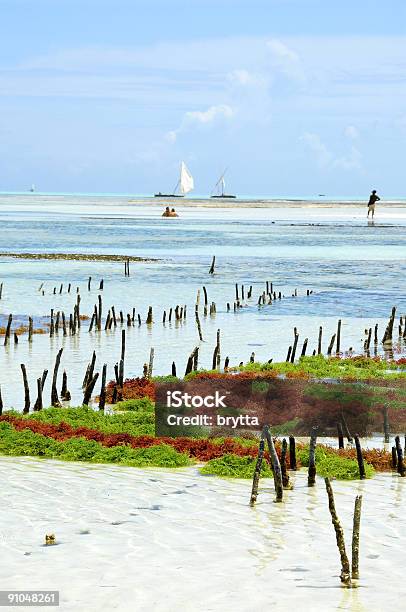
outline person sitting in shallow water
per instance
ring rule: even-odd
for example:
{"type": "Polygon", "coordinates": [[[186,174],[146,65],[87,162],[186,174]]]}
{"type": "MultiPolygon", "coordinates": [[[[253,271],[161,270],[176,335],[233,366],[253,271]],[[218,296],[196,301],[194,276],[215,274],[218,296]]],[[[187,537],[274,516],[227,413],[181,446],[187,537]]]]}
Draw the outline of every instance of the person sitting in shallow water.
{"type": "Polygon", "coordinates": [[[169,207],[168,205],[165,209],[165,210],[162,215],[162,217],[169,217],[171,216],[171,212],[169,207]]]}
{"type": "Polygon", "coordinates": [[[168,216],[172,217],[176,217],[180,216],[176,213],[175,208],[172,208],[170,212],[170,215],[168,216]]]}

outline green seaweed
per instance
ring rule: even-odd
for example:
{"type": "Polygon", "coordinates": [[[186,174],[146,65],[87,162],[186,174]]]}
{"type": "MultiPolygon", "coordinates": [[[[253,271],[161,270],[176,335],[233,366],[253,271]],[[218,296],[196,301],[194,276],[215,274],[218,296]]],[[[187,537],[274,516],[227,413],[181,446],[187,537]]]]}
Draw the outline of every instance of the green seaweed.
{"type": "MultiPolygon", "coordinates": [[[[228,478],[237,478],[252,479],[255,469],[257,459],[249,456],[242,457],[232,454],[227,454],[222,457],[210,460],[200,469],[200,473],[206,475],[213,475],[228,478]]],[[[262,462],[261,475],[263,477],[272,477],[272,472],[267,462],[265,460],[262,462]]]]}
{"type": "MultiPolygon", "coordinates": [[[[316,469],[318,474],[323,477],[335,478],[339,480],[355,480],[359,479],[359,470],[357,461],[329,453],[327,448],[319,446],[316,449],[316,469]]],[[[297,457],[303,467],[308,467],[309,461],[309,447],[297,450],[297,457]]],[[[366,477],[371,478],[375,473],[374,468],[364,461],[366,477]]]]}
{"type": "Polygon", "coordinates": [[[32,456],[69,461],[82,461],[96,463],[112,463],[135,467],[160,467],[171,468],[189,466],[192,462],[186,454],[177,452],[173,447],[164,444],[156,445],[150,447],[133,449],[129,446],[124,445],[105,447],[96,441],[83,438],[71,438],[65,441],[59,441],[28,430],[16,431],[8,422],[0,422],[0,454],[14,456],[32,456]]]}

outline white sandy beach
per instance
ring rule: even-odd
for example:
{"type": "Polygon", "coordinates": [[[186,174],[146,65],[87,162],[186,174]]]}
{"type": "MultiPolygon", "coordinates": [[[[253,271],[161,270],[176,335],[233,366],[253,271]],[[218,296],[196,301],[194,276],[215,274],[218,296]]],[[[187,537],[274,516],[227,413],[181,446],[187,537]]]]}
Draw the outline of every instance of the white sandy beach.
{"type": "Polygon", "coordinates": [[[273,484],[269,479],[262,481],[258,503],[253,509],[248,506],[251,482],[199,476],[195,467],[176,471],[92,465],[23,458],[1,458],[0,462],[3,494],[0,539],[2,566],[1,589],[60,589],[60,612],[128,610],[170,612],[181,609],[190,612],[209,612],[266,610],[285,611],[296,605],[302,611],[323,612],[337,610],[380,612],[395,608],[406,594],[403,577],[404,553],[402,535],[406,527],[406,519],[403,510],[406,499],[406,483],[396,475],[384,474],[363,482],[333,482],[337,511],[344,527],[349,552],[355,494],[363,493],[359,589],[346,590],[340,586],[339,575],[340,563],[323,480],[318,478],[316,487],[309,490],[305,472],[294,475],[294,490],[286,492],[283,504],[274,504],[273,484]],[[45,533],[55,533],[59,545],[43,546],[45,533]]]}

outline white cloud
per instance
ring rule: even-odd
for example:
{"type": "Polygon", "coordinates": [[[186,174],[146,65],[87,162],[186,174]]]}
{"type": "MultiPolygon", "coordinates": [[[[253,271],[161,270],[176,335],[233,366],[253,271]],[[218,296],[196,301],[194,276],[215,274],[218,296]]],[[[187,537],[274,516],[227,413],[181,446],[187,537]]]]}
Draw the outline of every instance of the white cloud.
{"type": "Polygon", "coordinates": [[[185,113],[179,127],[175,130],[168,131],[165,135],[166,140],[172,143],[176,141],[179,134],[190,129],[195,125],[208,125],[213,123],[218,120],[225,119],[231,119],[234,115],[234,109],[224,103],[220,105],[215,105],[211,106],[204,111],[189,111],[185,113]]]}
{"type": "Polygon", "coordinates": [[[284,61],[295,63],[299,61],[299,55],[291,49],[284,43],[277,39],[272,39],[267,41],[267,47],[271,50],[274,55],[284,61]]]}
{"type": "Polygon", "coordinates": [[[340,157],[334,160],[333,167],[338,168],[345,170],[357,170],[361,169],[362,165],[362,156],[360,152],[356,147],[352,146],[350,152],[347,156],[340,157]]]}
{"type": "Polygon", "coordinates": [[[188,111],[185,115],[184,121],[188,123],[192,123],[194,122],[206,124],[211,123],[217,118],[220,117],[230,118],[234,115],[234,111],[230,106],[223,104],[224,105],[211,106],[205,111],[188,111]]]}
{"type": "Polygon", "coordinates": [[[270,52],[271,60],[271,68],[280,72],[293,81],[304,82],[306,79],[306,75],[299,54],[286,44],[278,39],[272,39],[267,41],[266,46],[270,52]]]}
{"type": "Polygon", "coordinates": [[[351,140],[357,140],[359,137],[359,133],[358,129],[354,126],[352,125],[350,125],[346,127],[344,131],[345,136],[351,140]]]}
{"type": "Polygon", "coordinates": [[[328,167],[333,160],[333,156],[326,146],[322,141],[320,137],[317,133],[307,132],[300,139],[305,142],[308,147],[314,154],[318,165],[323,168],[328,167]]]}
{"type": "Polygon", "coordinates": [[[343,170],[360,170],[362,167],[362,156],[360,151],[355,146],[351,146],[349,153],[345,155],[339,156],[335,155],[325,144],[322,140],[319,134],[312,132],[307,132],[300,138],[314,155],[317,165],[323,169],[332,169],[337,168],[343,170]]]}
{"type": "Polygon", "coordinates": [[[235,69],[227,74],[226,78],[230,83],[245,87],[254,86],[261,86],[266,84],[267,79],[263,74],[251,72],[245,69],[235,69]]]}

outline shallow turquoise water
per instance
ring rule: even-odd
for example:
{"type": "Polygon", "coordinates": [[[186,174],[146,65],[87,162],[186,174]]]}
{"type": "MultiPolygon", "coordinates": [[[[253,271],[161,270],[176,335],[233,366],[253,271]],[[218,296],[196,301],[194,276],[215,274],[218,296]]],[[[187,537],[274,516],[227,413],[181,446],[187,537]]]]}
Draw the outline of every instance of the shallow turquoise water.
{"type": "MultiPolygon", "coordinates": [[[[323,349],[336,329],[338,318],[343,319],[342,348],[362,351],[365,329],[378,322],[381,336],[392,306],[397,305],[399,315],[406,313],[404,282],[406,267],[406,208],[380,206],[377,210],[375,225],[366,223],[366,206],[338,206],[331,208],[298,207],[218,209],[189,207],[183,201],[179,219],[161,219],[161,206],[156,202],[131,203],[125,198],[30,196],[0,196],[0,252],[61,252],[125,254],[156,258],[157,262],[131,263],[131,277],[125,278],[123,263],[23,260],[0,257],[0,280],[4,285],[0,309],[0,326],[11,312],[22,322],[29,316],[46,317],[51,309],[72,312],[76,293],[66,294],[67,283],[80,288],[82,313],[90,314],[97,299],[99,280],[104,279],[104,313],[113,304],[125,314],[134,308],[141,314],[143,325],[128,328],[127,374],[139,374],[152,346],[155,350],[155,373],[168,373],[173,359],[182,374],[189,354],[198,342],[193,313],[197,290],[205,284],[211,301],[217,304],[217,316],[204,319],[201,313],[204,342],[200,349],[201,366],[210,367],[217,328],[222,330],[222,358],[228,355],[232,364],[248,360],[253,350],[258,360],[283,360],[292,341],[294,325],[299,329],[300,343],[308,336],[310,352],[316,347],[319,324],[324,326],[323,349]],[[253,286],[253,297],[236,313],[226,311],[226,304],[234,301],[235,283],[253,286]],[[188,306],[187,322],[161,325],[163,310],[178,304],[188,306]],[[273,282],[274,289],[287,297],[259,310],[256,302],[267,281],[273,282]],[[149,329],[144,323],[149,305],[154,309],[155,324],[149,329]],[[216,255],[216,274],[211,277],[208,273],[212,255],[216,255]],[[87,278],[93,277],[92,291],[87,292],[87,278]],[[37,291],[43,282],[45,295],[37,291]],[[313,289],[313,295],[306,296],[306,289],[313,289]],[[297,288],[298,297],[291,297],[297,288]]],[[[74,401],[82,399],[80,385],[92,348],[97,348],[99,360],[108,363],[110,375],[120,353],[120,333],[88,334],[86,321],[79,336],[62,339],[36,336],[31,347],[22,336],[18,346],[0,347],[0,381],[6,402],[20,405],[22,400],[20,363],[26,362],[32,388],[43,367],[51,368],[57,348],[64,346],[63,366],[69,373],[74,401]]],[[[404,344],[394,347],[399,355],[405,352],[404,344]]]]}

